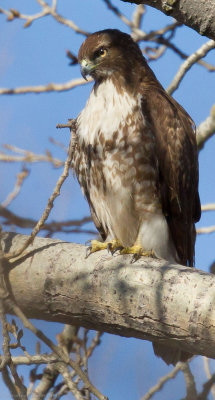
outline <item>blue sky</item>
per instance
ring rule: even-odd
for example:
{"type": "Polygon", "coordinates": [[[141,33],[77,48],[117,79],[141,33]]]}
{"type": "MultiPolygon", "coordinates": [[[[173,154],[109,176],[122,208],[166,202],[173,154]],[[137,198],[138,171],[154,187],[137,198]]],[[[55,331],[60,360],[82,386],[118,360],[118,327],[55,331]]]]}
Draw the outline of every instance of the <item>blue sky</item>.
{"type": "MultiPolygon", "coordinates": [[[[50,17],[35,21],[30,28],[23,29],[23,21],[18,20],[6,23],[4,15],[0,15],[0,87],[11,87],[45,84],[51,82],[62,83],[80,76],[79,66],[71,67],[66,56],[66,48],[77,54],[84,37],[59,24],[50,17]]],[[[76,117],[85,104],[92,85],[90,84],[68,92],[33,95],[0,96],[0,144],[7,143],[42,154],[47,148],[57,157],[65,160],[65,153],[49,142],[50,136],[68,146],[69,136],[67,130],[56,130],[56,124],[66,122],[68,118],[76,117]]],[[[138,400],[157,379],[170,369],[152,355],[151,344],[138,340],[121,338],[104,334],[102,344],[93,357],[91,363],[91,373],[94,383],[113,400],[127,399],[138,400]],[[103,367],[101,372],[101,362],[103,367]]],[[[61,171],[43,163],[38,163],[30,166],[30,175],[24,184],[22,192],[8,209],[23,216],[38,219],[43,211],[49,196],[61,171]]],[[[203,66],[196,65],[187,74],[174,96],[190,114],[197,125],[207,117],[214,102],[215,73],[209,73],[203,66]]],[[[59,4],[59,12],[76,23],[80,27],[91,32],[110,27],[129,32],[128,28],[108,10],[102,0],[85,1],[87,0],[61,0],[59,4]]],[[[67,180],[57,201],[49,220],[58,220],[75,219],[89,215],[88,206],[82,195],[78,185],[71,175],[67,180]]],[[[215,138],[211,138],[200,155],[200,193],[202,204],[215,201],[214,168],[215,138]]],[[[158,61],[149,64],[165,88],[169,85],[182,62],[180,58],[169,51],[158,61]]],[[[196,250],[196,266],[206,270],[214,260],[214,234],[198,236],[196,250]]],[[[190,29],[183,26],[178,31],[173,42],[189,55],[208,40],[190,29]]],[[[1,164],[0,176],[1,182],[0,203],[14,187],[16,173],[20,171],[22,164],[1,164]]],[[[162,27],[167,23],[171,23],[172,19],[153,9],[148,9],[142,27],[146,32],[162,27]]],[[[36,1],[19,0],[19,4],[14,0],[7,0],[1,7],[16,8],[21,12],[29,14],[39,11],[39,6],[36,1]]],[[[165,400],[171,399],[172,390],[179,390],[177,398],[184,396],[183,375],[179,374],[176,385],[173,381],[154,399],[165,400]]],[[[59,329],[59,324],[51,324],[37,321],[36,324],[41,327],[54,338],[59,329]]],[[[57,238],[83,243],[89,239],[89,235],[64,235],[56,234],[57,238]]],[[[198,226],[215,225],[215,212],[204,213],[198,226]]],[[[129,17],[133,11],[135,6],[115,0],[115,4],[129,17]]],[[[202,361],[200,357],[191,365],[198,377],[198,384],[202,383],[202,376],[197,371],[202,370],[202,361]]],[[[214,51],[209,53],[205,60],[214,64],[215,60],[214,51]]],[[[26,334],[25,338],[30,349],[33,342],[32,334],[26,334]]],[[[10,399],[5,391],[4,399],[10,399]]]]}

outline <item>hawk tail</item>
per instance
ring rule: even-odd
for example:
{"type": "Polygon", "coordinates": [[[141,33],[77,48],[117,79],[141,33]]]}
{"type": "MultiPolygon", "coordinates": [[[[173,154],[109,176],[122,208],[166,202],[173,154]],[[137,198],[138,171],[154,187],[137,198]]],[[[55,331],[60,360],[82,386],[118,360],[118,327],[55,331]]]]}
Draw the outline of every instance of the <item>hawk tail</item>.
{"type": "Polygon", "coordinates": [[[177,362],[185,362],[190,358],[192,357],[192,354],[184,351],[181,351],[180,349],[161,344],[153,342],[153,348],[155,355],[163,359],[164,362],[169,365],[171,364],[176,365],[177,362]]]}

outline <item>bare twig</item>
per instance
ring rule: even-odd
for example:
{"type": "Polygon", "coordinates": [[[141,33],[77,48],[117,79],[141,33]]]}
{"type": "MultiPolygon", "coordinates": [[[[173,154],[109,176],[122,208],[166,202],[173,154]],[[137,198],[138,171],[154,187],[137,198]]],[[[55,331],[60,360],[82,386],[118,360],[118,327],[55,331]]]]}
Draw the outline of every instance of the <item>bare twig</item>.
{"type": "Polygon", "coordinates": [[[146,10],[144,4],[140,4],[138,5],[137,5],[133,14],[132,19],[132,23],[135,28],[138,29],[141,27],[142,20],[146,10]]]}
{"type": "Polygon", "coordinates": [[[79,78],[67,82],[58,84],[56,83],[50,83],[46,85],[28,86],[13,88],[0,88],[0,95],[5,95],[5,94],[9,95],[14,94],[18,94],[37,93],[46,93],[54,91],[60,92],[61,91],[65,91],[73,89],[79,86],[87,84],[93,80],[89,78],[87,82],[85,79],[79,78]]]}
{"type": "Polygon", "coordinates": [[[210,394],[211,389],[215,383],[215,374],[213,374],[210,379],[209,379],[203,384],[203,388],[202,392],[199,393],[197,397],[197,400],[208,400],[209,392],[210,394]]]}
{"type": "Polygon", "coordinates": [[[10,9],[9,11],[6,10],[1,8],[0,11],[7,16],[7,21],[12,21],[17,18],[26,21],[24,25],[25,28],[29,27],[34,21],[50,15],[56,20],[60,23],[72,29],[77,33],[78,33],[86,36],[90,34],[87,31],[83,30],[76,25],[73,21],[66,18],[65,18],[56,11],[57,2],[55,1],[54,0],[51,6],[46,2],[42,0],[38,0],[38,3],[41,5],[42,9],[41,11],[35,14],[31,15],[23,14],[18,11],[14,9],[10,9]]]}
{"type": "Polygon", "coordinates": [[[215,105],[213,105],[212,109],[211,107],[210,115],[206,120],[201,123],[197,129],[197,142],[199,150],[202,150],[206,141],[214,134],[215,134],[215,105]]]}
{"type": "Polygon", "coordinates": [[[41,154],[36,154],[31,151],[22,149],[17,147],[18,146],[13,146],[5,143],[4,147],[12,152],[20,154],[21,155],[10,155],[3,152],[0,152],[0,161],[7,162],[22,162],[29,163],[44,162],[48,162],[50,163],[56,168],[63,166],[64,162],[58,159],[52,157],[52,154],[48,151],[47,150],[45,155],[41,154]]]}
{"type": "Polygon", "coordinates": [[[197,228],[197,234],[209,234],[215,232],[215,225],[212,225],[212,226],[197,228]]]}
{"type": "MultiPolygon", "coordinates": [[[[8,387],[13,397],[18,399],[27,400],[27,390],[19,376],[16,370],[16,368],[12,361],[11,357],[10,348],[10,339],[8,330],[8,326],[5,313],[5,309],[4,302],[8,297],[7,289],[4,278],[4,256],[1,245],[0,248],[0,283],[1,281],[0,290],[0,316],[2,327],[3,344],[2,345],[3,351],[3,355],[1,364],[0,369],[2,369],[4,374],[4,380],[8,387]],[[7,365],[11,372],[15,385],[14,385],[10,377],[7,369],[7,365]]],[[[0,233],[1,236],[1,230],[0,233]]]]}
{"type": "Polygon", "coordinates": [[[161,378],[159,379],[158,383],[149,390],[141,399],[142,400],[148,400],[152,398],[154,394],[160,391],[166,382],[167,382],[171,379],[175,378],[175,377],[181,369],[182,363],[178,363],[172,370],[172,371],[161,378]]]}
{"type": "Polygon", "coordinates": [[[189,56],[186,61],[182,64],[169,87],[166,89],[169,94],[172,94],[178,87],[183,78],[189,69],[200,59],[206,56],[209,51],[214,48],[215,48],[215,41],[211,40],[210,40],[203,45],[194,53],[189,56]]]}
{"type": "MultiPolygon", "coordinates": [[[[83,354],[82,358],[83,362],[83,369],[85,374],[88,375],[88,361],[87,348],[88,334],[89,330],[88,329],[84,329],[84,333],[83,346],[82,345],[83,350],[83,354]]],[[[85,396],[86,400],[90,400],[90,393],[88,389],[86,389],[85,392],[85,396]]]]}
{"type": "Polygon", "coordinates": [[[23,245],[18,251],[13,253],[5,254],[5,257],[9,259],[17,257],[31,244],[38,233],[43,226],[49,215],[52,208],[53,208],[56,197],[60,195],[60,191],[63,184],[65,180],[68,176],[71,163],[73,156],[76,143],[76,136],[74,132],[73,133],[71,137],[69,148],[67,160],[65,161],[64,168],[63,172],[59,178],[52,194],[48,200],[47,206],[46,207],[41,217],[37,223],[31,234],[24,244],[23,245]]]}
{"type": "MultiPolygon", "coordinates": [[[[186,60],[188,57],[189,56],[180,49],[173,43],[171,42],[163,36],[159,36],[161,37],[156,37],[155,40],[151,40],[153,41],[157,42],[156,43],[164,45],[176,53],[177,55],[186,60]]],[[[206,68],[209,72],[214,72],[215,70],[215,66],[200,59],[200,60],[197,61],[197,64],[202,66],[206,68]]]]}
{"type": "Polygon", "coordinates": [[[32,395],[31,400],[43,400],[46,396],[49,391],[53,386],[57,378],[59,373],[57,367],[57,363],[53,364],[48,364],[48,365],[44,370],[41,378],[39,383],[35,389],[33,391],[32,395]]]}
{"type": "Polygon", "coordinates": [[[98,331],[93,339],[90,346],[88,347],[87,352],[87,357],[89,358],[92,354],[94,350],[100,343],[100,339],[103,334],[103,332],[100,332],[98,331]]]}
{"type": "Polygon", "coordinates": [[[63,362],[71,367],[81,379],[86,387],[87,388],[100,400],[108,400],[107,397],[102,395],[98,390],[89,380],[80,367],[72,360],[69,357],[65,352],[61,350],[59,346],[57,346],[41,331],[32,324],[25,316],[21,310],[14,302],[12,299],[7,299],[7,302],[9,307],[13,312],[13,313],[19,317],[25,327],[30,330],[41,340],[49,347],[50,347],[55,354],[57,354],[63,362]]]}
{"type": "Polygon", "coordinates": [[[215,211],[215,203],[209,203],[211,204],[206,204],[201,206],[201,210],[204,211],[215,211]]]}
{"type": "MultiPolygon", "coordinates": [[[[55,232],[72,233],[86,233],[95,235],[97,233],[93,230],[87,229],[82,228],[83,225],[88,223],[92,221],[92,217],[83,217],[82,219],[78,220],[57,221],[53,221],[49,223],[45,223],[40,230],[47,231],[49,235],[55,232]]],[[[15,214],[7,209],[0,206],[0,216],[4,218],[3,224],[9,226],[11,225],[26,229],[33,229],[37,222],[36,220],[28,218],[21,217],[15,214]]]]}
{"type": "Polygon", "coordinates": [[[5,384],[9,390],[12,399],[15,400],[19,399],[19,395],[17,391],[16,387],[10,377],[10,375],[8,371],[8,368],[5,366],[2,370],[2,377],[5,384]]]}
{"type": "Polygon", "coordinates": [[[79,342],[78,336],[79,327],[77,326],[69,325],[65,324],[63,331],[59,334],[57,334],[57,340],[59,344],[62,348],[67,354],[71,353],[74,343],[79,342]]]}
{"type": "Polygon", "coordinates": [[[84,30],[78,27],[73,21],[66,18],[57,13],[55,10],[51,9],[50,10],[50,15],[58,22],[74,30],[76,33],[81,34],[85,36],[87,36],[91,33],[89,32],[84,30]]]}
{"type": "MultiPolygon", "coordinates": [[[[4,295],[2,297],[2,292],[4,293],[4,288],[1,287],[1,291],[0,308],[0,316],[2,328],[2,333],[3,341],[2,345],[3,351],[3,356],[1,362],[0,369],[2,369],[5,365],[9,364],[11,360],[10,347],[10,339],[7,327],[7,323],[5,314],[3,298],[4,295]]],[[[1,274],[3,273],[2,271],[1,274]]]]}
{"type": "Polygon", "coordinates": [[[132,28],[133,27],[133,23],[116,7],[114,6],[113,5],[110,0],[103,0],[104,2],[111,11],[123,22],[128,26],[132,28]]]}
{"type": "Polygon", "coordinates": [[[146,33],[141,30],[136,30],[135,28],[135,33],[137,36],[138,41],[155,41],[160,40],[163,36],[165,34],[169,32],[170,32],[172,36],[172,32],[174,32],[176,28],[181,27],[182,25],[180,22],[176,21],[172,23],[165,26],[164,27],[157,30],[154,30],[148,33],[146,33]]]}
{"type": "Polygon", "coordinates": [[[4,202],[2,202],[1,206],[3,207],[7,207],[18,195],[19,194],[25,179],[27,178],[29,174],[29,170],[25,167],[24,166],[21,172],[17,174],[17,179],[13,190],[7,197],[4,202]]]}
{"type": "Polygon", "coordinates": [[[75,399],[80,400],[84,400],[86,399],[82,394],[80,390],[79,391],[76,384],[71,378],[68,369],[64,364],[60,363],[58,365],[58,369],[61,374],[62,375],[64,379],[66,384],[71,392],[72,392],[75,397],[75,399]]]}
{"type": "Polygon", "coordinates": [[[50,143],[51,143],[60,148],[61,148],[66,154],[68,149],[67,148],[62,142],[58,141],[52,137],[49,137],[49,139],[50,143]]]}
{"type": "MultiPolygon", "coordinates": [[[[203,357],[203,359],[204,367],[207,378],[208,379],[210,380],[212,377],[211,371],[210,370],[209,359],[207,357],[203,357]]],[[[215,399],[215,385],[212,385],[211,390],[211,394],[212,392],[213,399],[215,399]]]]}
{"type": "MultiPolygon", "coordinates": [[[[14,365],[36,365],[52,363],[58,362],[60,360],[59,357],[54,354],[49,354],[43,353],[45,354],[39,354],[28,356],[21,356],[23,355],[16,356],[12,356],[11,358],[14,365]]],[[[3,360],[2,356],[1,358],[0,356],[0,362],[4,361],[3,360]]]]}
{"type": "Polygon", "coordinates": [[[167,46],[160,46],[155,48],[149,47],[145,47],[143,50],[143,52],[146,56],[147,54],[147,59],[149,62],[152,61],[156,60],[162,56],[165,52],[167,50],[167,46]]]}
{"type": "Polygon", "coordinates": [[[196,400],[197,398],[197,393],[195,381],[193,375],[191,371],[188,363],[181,363],[181,369],[184,375],[184,377],[186,385],[186,390],[187,392],[185,400],[196,400]]]}

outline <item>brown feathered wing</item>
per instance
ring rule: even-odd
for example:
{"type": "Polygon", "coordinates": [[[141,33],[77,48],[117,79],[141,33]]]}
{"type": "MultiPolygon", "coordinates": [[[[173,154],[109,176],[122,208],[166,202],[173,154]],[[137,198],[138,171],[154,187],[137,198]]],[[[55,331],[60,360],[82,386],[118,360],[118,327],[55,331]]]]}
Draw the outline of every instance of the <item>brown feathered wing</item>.
{"type": "MultiPolygon", "coordinates": [[[[178,256],[178,262],[183,265],[194,266],[195,224],[200,219],[201,211],[198,190],[198,157],[194,126],[192,120],[183,108],[160,87],[149,87],[144,89],[142,100],[142,105],[143,115],[147,115],[152,131],[155,136],[157,158],[159,173],[159,189],[163,211],[167,221],[178,256]]],[[[168,364],[175,364],[179,361],[186,361],[192,355],[178,349],[157,343],[153,343],[154,352],[168,364]]]]}
{"type": "Polygon", "coordinates": [[[159,171],[159,189],[163,211],[169,226],[173,242],[176,248],[178,256],[178,262],[183,265],[193,266],[194,261],[195,228],[194,223],[200,219],[201,211],[198,190],[198,156],[194,125],[193,121],[182,107],[161,88],[157,87],[145,87],[142,99],[142,105],[143,115],[147,113],[147,118],[151,126],[151,130],[155,136],[157,159],[159,171]]]}

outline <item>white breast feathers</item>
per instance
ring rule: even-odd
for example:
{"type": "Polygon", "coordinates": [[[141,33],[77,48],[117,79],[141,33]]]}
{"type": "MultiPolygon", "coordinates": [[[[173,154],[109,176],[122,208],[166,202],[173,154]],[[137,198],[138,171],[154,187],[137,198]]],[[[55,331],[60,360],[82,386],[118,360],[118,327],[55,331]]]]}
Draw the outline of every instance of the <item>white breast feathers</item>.
{"type": "Polygon", "coordinates": [[[93,89],[85,107],[78,117],[77,121],[78,129],[77,134],[79,135],[80,143],[83,139],[86,144],[93,144],[99,132],[102,132],[106,139],[111,139],[114,131],[118,130],[120,122],[122,127],[123,122],[130,113],[133,114],[133,110],[137,103],[138,99],[125,92],[119,93],[116,87],[113,83],[111,79],[108,79],[93,89]]]}

